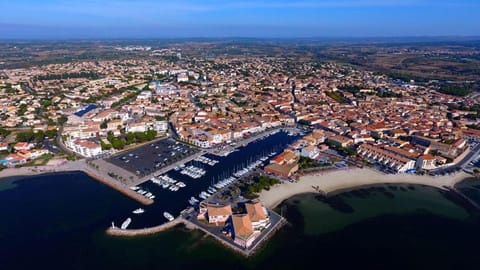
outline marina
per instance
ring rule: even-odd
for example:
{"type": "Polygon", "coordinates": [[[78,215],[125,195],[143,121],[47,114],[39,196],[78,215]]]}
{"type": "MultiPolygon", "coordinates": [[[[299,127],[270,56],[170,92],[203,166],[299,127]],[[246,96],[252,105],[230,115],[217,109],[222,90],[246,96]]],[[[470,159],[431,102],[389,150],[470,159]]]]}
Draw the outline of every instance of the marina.
{"type": "MultiPolygon", "coordinates": [[[[177,164],[169,170],[161,173],[155,173],[143,183],[129,187],[139,195],[139,191],[146,192],[141,196],[147,196],[149,193],[156,197],[153,203],[145,208],[145,213],[133,217],[128,229],[135,229],[156,226],[169,220],[164,216],[164,211],[175,217],[179,216],[181,212],[190,207],[197,205],[202,201],[227,188],[243,177],[267,164],[274,155],[280,152],[298,137],[290,136],[285,132],[275,132],[271,135],[256,139],[246,146],[241,146],[227,156],[218,156],[210,154],[204,154],[196,156],[186,163],[177,164]]],[[[114,222],[121,222],[120,219],[114,222]]]]}

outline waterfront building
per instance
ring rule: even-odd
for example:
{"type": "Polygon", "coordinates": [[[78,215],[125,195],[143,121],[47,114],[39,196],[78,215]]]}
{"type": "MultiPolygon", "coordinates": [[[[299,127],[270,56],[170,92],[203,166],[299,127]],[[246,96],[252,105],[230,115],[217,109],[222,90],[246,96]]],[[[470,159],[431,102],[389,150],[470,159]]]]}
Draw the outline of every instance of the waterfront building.
{"type": "Polygon", "coordinates": [[[252,226],[255,231],[259,231],[264,228],[268,227],[270,225],[270,221],[268,215],[267,209],[259,202],[247,202],[249,203],[245,203],[245,206],[246,212],[252,224],[252,226]]]}
{"type": "Polygon", "coordinates": [[[233,230],[232,233],[232,237],[235,243],[245,248],[249,248],[261,232],[254,231],[251,220],[247,214],[241,214],[239,215],[232,215],[232,226],[233,230]]]}
{"type": "Polygon", "coordinates": [[[390,147],[384,147],[384,148],[370,144],[366,143],[360,145],[357,151],[360,156],[370,161],[381,164],[381,165],[386,167],[393,171],[398,173],[402,173],[415,168],[415,160],[406,157],[406,151],[402,151],[402,154],[399,153],[401,149],[390,147]]]}
{"type": "Polygon", "coordinates": [[[93,158],[94,157],[99,156],[102,152],[101,145],[98,143],[90,140],[78,139],[72,140],[68,139],[65,143],[66,146],[73,151],[85,157],[93,158]]]}
{"type": "Polygon", "coordinates": [[[267,173],[273,174],[279,177],[286,178],[288,178],[292,176],[298,169],[299,168],[297,163],[287,164],[282,164],[282,165],[275,163],[274,163],[267,165],[263,170],[267,173]]]}
{"type": "Polygon", "coordinates": [[[418,158],[416,163],[416,167],[419,167],[417,168],[428,170],[436,168],[436,164],[435,166],[436,161],[435,157],[429,154],[425,154],[427,155],[423,155],[418,158]]]}
{"type": "Polygon", "coordinates": [[[318,156],[320,152],[318,148],[319,147],[317,147],[313,145],[309,145],[309,146],[302,148],[301,152],[300,153],[301,156],[306,157],[313,159],[314,159],[318,156]]]}
{"type": "Polygon", "coordinates": [[[232,209],[230,205],[224,205],[226,206],[218,205],[207,205],[207,210],[208,222],[217,224],[218,223],[225,223],[232,214],[232,209]]]}

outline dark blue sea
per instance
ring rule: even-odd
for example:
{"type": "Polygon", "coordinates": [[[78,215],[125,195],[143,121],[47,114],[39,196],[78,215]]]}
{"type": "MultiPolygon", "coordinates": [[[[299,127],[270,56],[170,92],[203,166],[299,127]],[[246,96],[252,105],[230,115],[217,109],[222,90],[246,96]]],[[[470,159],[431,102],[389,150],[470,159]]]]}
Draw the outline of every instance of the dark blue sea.
{"type": "MultiPolygon", "coordinates": [[[[176,214],[187,206],[187,201],[174,199],[181,194],[144,184],[157,196],[155,204],[145,208],[146,212],[140,216],[133,216],[130,211],[141,206],[136,202],[79,172],[75,173],[65,173],[0,180],[0,269],[173,269],[211,269],[213,265],[218,269],[300,269],[311,267],[318,269],[479,269],[480,218],[477,210],[454,193],[416,185],[383,185],[344,192],[328,198],[315,194],[305,194],[290,198],[276,209],[288,219],[289,223],[281,230],[252,258],[246,259],[226,249],[210,238],[197,231],[189,231],[180,227],[156,235],[134,238],[122,238],[106,236],[105,229],[114,221],[118,224],[127,217],[132,217],[132,228],[155,225],[165,221],[162,212],[166,210],[176,214]]],[[[207,187],[213,179],[224,176],[243,163],[275,148],[281,147],[293,138],[281,133],[270,139],[262,140],[226,157],[202,179],[184,179],[187,184],[184,196],[197,193],[207,187]]],[[[480,202],[480,184],[475,180],[466,180],[457,187],[473,200],[480,202]]],[[[172,173],[173,178],[181,177],[172,173]]]]}

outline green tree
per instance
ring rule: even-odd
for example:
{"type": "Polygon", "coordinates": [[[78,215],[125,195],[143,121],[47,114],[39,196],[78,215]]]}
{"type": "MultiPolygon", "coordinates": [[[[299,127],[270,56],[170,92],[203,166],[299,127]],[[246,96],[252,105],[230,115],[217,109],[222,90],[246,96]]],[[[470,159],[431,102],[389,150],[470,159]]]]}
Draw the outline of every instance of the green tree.
{"type": "Polygon", "coordinates": [[[47,130],[45,133],[46,136],[51,139],[57,136],[57,130],[51,129],[53,130],[47,130]]]}
{"type": "Polygon", "coordinates": [[[154,139],[157,135],[157,131],[153,130],[148,130],[146,133],[147,140],[150,141],[154,139]]]}
{"type": "Polygon", "coordinates": [[[101,130],[102,129],[106,129],[108,124],[108,120],[104,120],[100,125],[101,130]]]}
{"type": "Polygon", "coordinates": [[[43,130],[38,130],[34,135],[34,139],[36,143],[43,141],[45,138],[45,132],[44,134],[43,130]]]}
{"type": "Polygon", "coordinates": [[[34,138],[35,136],[33,130],[28,130],[30,131],[22,132],[18,132],[16,135],[16,141],[21,142],[31,142],[34,138]]]}
{"type": "Polygon", "coordinates": [[[27,110],[28,108],[29,107],[25,104],[21,104],[19,107],[19,108],[17,112],[17,116],[23,116],[27,110]]]}
{"type": "Polygon", "coordinates": [[[68,117],[64,115],[63,115],[58,119],[58,123],[61,125],[62,125],[68,121],[68,117]]]}
{"type": "Polygon", "coordinates": [[[112,148],[112,144],[107,144],[102,141],[101,144],[102,151],[103,150],[110,150],[112,148]]]}
{"type": "Polygon", "coordinates": [[[119,149],[123,149],[125,145],[125,142],[122,140],[118,138],[114,138],[111,142],[111,144],[113,148],[118,150],[119,149]]]}
{"type": "Polygon", "coordinates": [[[142,132],[134,132],[137,143],[141,143],[146,141],[147,139],[146,133],[142,132]]]}
{"type": "Polygon", "coordinates": [[[6,137],[12,132],[4,128],[0,128],[0,137],[6,137]]]}
{"type": "Polygon", "coordinates": [[[126,135],[126,142],[127,146],[129,144],[131,144],[135,142],[135,134],[131,132],[128,132],[126,135]]]}

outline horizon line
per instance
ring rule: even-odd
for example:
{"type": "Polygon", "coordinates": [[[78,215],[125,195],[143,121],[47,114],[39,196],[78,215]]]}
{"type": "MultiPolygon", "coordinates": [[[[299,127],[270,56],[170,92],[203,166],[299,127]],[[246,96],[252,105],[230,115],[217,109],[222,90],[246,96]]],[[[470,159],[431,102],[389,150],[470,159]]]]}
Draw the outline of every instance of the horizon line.
{"type": "Polygon", "coordinates": [[[401,36],[317,36],[293,37],[295,36],[287,37],[268,37],[246,36],[194,36],[186,37],[188,36],[168,37],[80,37],[46,38],[42,37],[20,38],[0,38],[0,42],[10,41],[98,41],[121,40],[197,40],[201,39],[208,40],[242,39],[259,40],[310,40],[314,39],[339,40],[350,40],[373,39],[381,40],[396,39],[474,39],[480,39],[480,35],[403,35],[401,36]]]}

